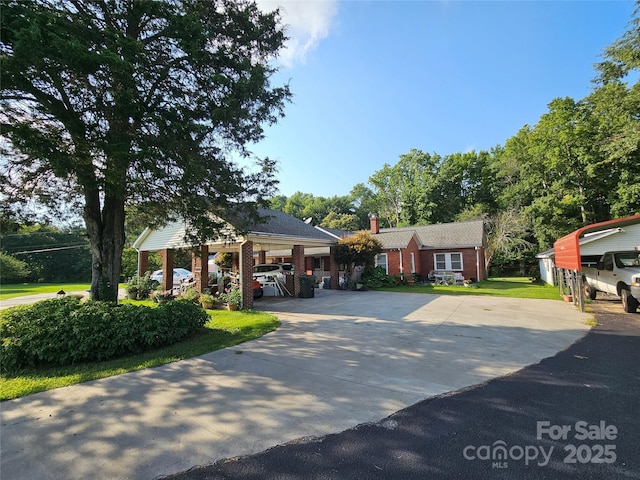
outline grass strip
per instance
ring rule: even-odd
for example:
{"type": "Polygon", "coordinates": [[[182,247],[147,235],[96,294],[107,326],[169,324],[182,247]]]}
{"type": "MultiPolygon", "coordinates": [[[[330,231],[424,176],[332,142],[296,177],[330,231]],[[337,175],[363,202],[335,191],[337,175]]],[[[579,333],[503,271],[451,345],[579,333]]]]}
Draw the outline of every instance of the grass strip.
{"type": "Polygon", "coordinates": [[[87,283],[70,284],[66,283],[41,283],[29,284],[25,283],[23,284],[4,284],[0,285],[0,300],[8,299],[22,296],[47,293],[55,293],[62,289],[66,292],[79,291],[89,291],[91,285],[87,283]]]}
{"type": "Polygon", "coordinates": [[[396,287],[388,287],[375,289],[392,292],[419,293],[427,294],[448,295],[474,295],[516,298],[547,299],[554,300],[561,300],[557,287],[552,286],[545,283],[533,283],[525,277],[493,278],[476,283],[468,286],[456,285],[431,285],[433,284],[411,286],[403,285],[396,287]]]}

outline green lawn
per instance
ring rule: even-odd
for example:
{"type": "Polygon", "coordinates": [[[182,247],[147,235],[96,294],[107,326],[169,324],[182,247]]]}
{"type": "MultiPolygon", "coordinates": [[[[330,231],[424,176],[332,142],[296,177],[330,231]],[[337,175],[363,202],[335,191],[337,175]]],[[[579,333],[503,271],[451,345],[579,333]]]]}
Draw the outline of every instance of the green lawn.
{"type": "Polygon", "coordinates": [[[519,298],[529,298],[561,300],[557,287],[554,287],[545,283],[532,283],[528,278],[522,277],[516,277],[514,278],[493,278],[479,282],[473,285],[467,286],[454,285],[450,286],[432,285],[422,285],[391,287],[377,289],[393,292],[427,293],[431,294],[452,295],[476,295],[519,298]]]}
{"type": "Polygon", "coordinates": [[[232,311],[214,310],[208,312],[211,318],[202,333],[172,345],[150,352],[128,356],[102,362],[95,362],[66,367],[44,368],[25,371],[18,376],[0,376],[0,401],[19,397],[51,389],[157,366],[207,353],[257,338],[276,329],[280,323],[276,317],[267,313],[250,311],[232,311]]]}
{"type": "Polygon", "coordinates": [[[57,283],[53,284],[43,283],[38,283],[34,284],[6,284],[0,285],[0,300],[23,296],[36,294],[57,292],[61,289],[65,289],[65,292],[78,291],[87,291],[91,288],[89,283],[75,284],[57,283]]]}

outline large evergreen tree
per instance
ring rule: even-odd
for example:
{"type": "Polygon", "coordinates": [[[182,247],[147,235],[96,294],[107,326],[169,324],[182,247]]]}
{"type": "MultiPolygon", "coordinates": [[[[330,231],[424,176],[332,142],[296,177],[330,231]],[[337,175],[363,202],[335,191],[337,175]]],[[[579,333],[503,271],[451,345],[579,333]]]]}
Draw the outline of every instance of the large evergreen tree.
{"type": "Polygon", "coordinates": [[[288,87],[272,87],[270,80],[275,68],[270,63],[286,40],[276,12],[262,14],[253,2],[230,0],[178,0],[154,2],[79,0],[2,0],[0,117],[5,158],[2,170],[2,201],[13,201],[37,197],[51,207],[77,203],[82,211],[92,251],[92,297],[115,301],[124,243],[125,205],[136,205],[152,223],[161,223],[178,214],[190,223],[193,242],[215,237],[220,226],[211,220],[211,214],[242,208],[245,214],[257,214],[252,202],[272,193],[274,165],[269,159],[258,160],[259,171],[252,173],[239,168],[230,153],[249,158],[246,145],[263,137],[262,124],[275,122],[283,113],[283,106],[290,96],[288,87]]]}

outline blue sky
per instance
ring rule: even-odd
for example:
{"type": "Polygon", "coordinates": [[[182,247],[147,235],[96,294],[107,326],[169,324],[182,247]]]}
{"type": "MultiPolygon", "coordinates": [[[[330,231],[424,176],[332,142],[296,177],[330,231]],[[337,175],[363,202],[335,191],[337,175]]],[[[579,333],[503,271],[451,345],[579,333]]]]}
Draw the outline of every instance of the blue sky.
{"type": "Polygon", "coordinates": [[[269,9],[280,3],[291,39],[281,58],[281,70],[274,79],[275,84],[289,82],[294,101],[286,107],[286,117],[266,131],[266,139],[253,147],[254,153],[279,160],[280,193],[289,196],[298,190],[318,196],[347,195],[355,184],[364,182],[385,164],[396,164],[398,157],[414,148],[442,155],[473,150],[487,150],[513,136],[526,124],[534,125],[547,110],[547,104],[556,97],[583,98],[591,92],[595,64],[602,59],[602,52],[626,30],[635,6],[632,1],[509,1],[491,2],[469,1],[297,1],[259,0],[261,8],[269,9]]]}

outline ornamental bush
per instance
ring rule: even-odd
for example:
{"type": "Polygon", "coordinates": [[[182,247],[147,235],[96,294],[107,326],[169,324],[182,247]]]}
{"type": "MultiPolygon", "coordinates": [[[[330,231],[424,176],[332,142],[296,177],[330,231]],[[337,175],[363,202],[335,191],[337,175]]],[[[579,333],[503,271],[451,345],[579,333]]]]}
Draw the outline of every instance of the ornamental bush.
{"type": "Polygon", "coordinates": [[[399,281],[395,277],[387,275],[385,269],[382,267],[378,266],[373,268],[368,268],[363,275],[362,279],[364,284],[366,288],[371,288],[394,287],[399,285],[399,281]]]}
{"type": "Polygon", "coordinates": [[[176,342],[198,331],[210,318],[198,305],[188,301],[177,301],[153,307],[90,301],[83,303],[77,298],[68,297],[61,299],[52,299],[25,306],[0,311],[0,363],[3,373],[10,373],[26,367],[45,365],[67,365],[85,361],[104,360],[126,354],[146,351],[176,342]]]}

